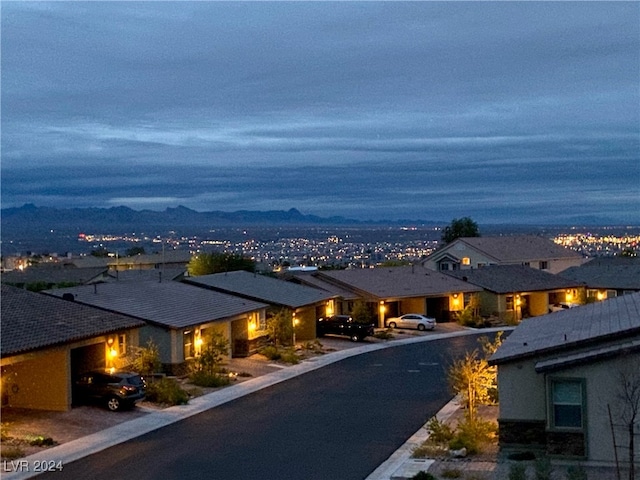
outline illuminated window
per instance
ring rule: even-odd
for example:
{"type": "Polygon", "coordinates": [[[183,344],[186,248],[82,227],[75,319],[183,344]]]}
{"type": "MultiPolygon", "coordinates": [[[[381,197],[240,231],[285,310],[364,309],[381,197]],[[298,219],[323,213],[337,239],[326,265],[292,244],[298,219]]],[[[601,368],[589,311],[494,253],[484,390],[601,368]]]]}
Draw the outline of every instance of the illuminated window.
{"type": "Polygon", "coordinates": [[[126,355],[127,342],[126,341],[126,334],[119,334],[118,337],[118,350],[120,355],[126,355]]]}
{"type": "Polygon", "coordinates": [[[194,356],[194,331],[188,330],[183,332],[183,351],[184,359],[190,358],[194,356]]]}
{"type": "Polygon", "coordinates": [[[506,310],[508,311],[512,311],[514,308],[514,297],[510,295],[506,297],[506,310]]]}
{"type": "Polygon", "coordinates": [[[470,258],[468,257],[463,257],[462,260],[462,264],[465,265],[470,265],[470,258]]]}

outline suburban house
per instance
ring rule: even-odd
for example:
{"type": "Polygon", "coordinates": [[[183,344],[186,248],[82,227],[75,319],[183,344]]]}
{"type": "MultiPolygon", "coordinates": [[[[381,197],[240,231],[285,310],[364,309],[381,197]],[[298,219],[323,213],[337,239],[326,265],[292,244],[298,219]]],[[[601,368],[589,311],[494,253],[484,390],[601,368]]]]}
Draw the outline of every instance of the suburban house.
{"type": "Polygon", "coordinates": [[[178,250],[166,250],[165,252],[127,256],[116,256],[104,257],[86,256],[79,258],[75,258],[65,261],[80,268],[99,267],[105,267],[111,270],[140,270],[151,269],[174,268],[181,268],[185,269],[191,258],[190,252],[178,250]]]}
{"type": "MultiPolygon", "coordinates": [[[[448,321],[452,319],[452,313],[461,310],[470,303],[472,297],[482,290],[481,288],[450,276],[418,266],[409,266],[405,267],[381,267],[377,268],[319,271],[313,274],[315,286],[324,288],[328,291],[337,288],[343,291],[351,292],[350,296],[344,298],[339,310],[343,313],[349,313],[352,309],[354,300],[363,300],[367,302],[376,318],[377,325],[382,329],[385,325],[385,319],[407,313],[415,313],[424,314],[435,318],[439,321],[448,321]]],[[[300,276],[302,282],[306,277],[300,276]]]]}
{"type": "Polygon", "coordinates": [[[587,301],[598,301],[617,296],[640,291],[640,257],[598,257],[590,260],[581,266],[568,268],[559,274],[564,277],[583,284],[586,288],[587,301]]]}
{"type": "Polygon", "coordinates": [[[142,320],[147,324],[140,329],[139,344],[144,347],[150,340],[157,345],[165,373],[182,374],[188,360],[197,356],[202,346],[213,332],[221,333],[230,343],[230,356],[246,356],[253,353],[252,348],[260,338],[266,336],[266,304],[200,288],[174,281],[124,281],[50,290],[45,293],[67,299],[71,302],[89,305],[142,320]]]}
{"type": "Polygon", "coordinates": [[[638,420],[630,417],[630,407],[638,408],[638,392],[640,388],[640,292],[549,314],[535,319],[522,321],[490,359],[490,364],[497,366],[499,395],[499,440],[502,451],[544,451],[549,455],[590,461],[611,466],[618,460],[629,460],[629,451],[623,451],[629,444],[630,422],[635,421],[635,456],[639,459],[638,420]],[[626,396],[631,397],[631,402],[622,399],[626,396]]]}
{"type": "Polygon", "coordinates": [[[28,289],[36,288],[41,289],[52,288],[58,285],[64,285],[68,286],[75,285],[88,284],[103,281],[108,275],[108,267],[100,267],[78,268],[72,264],[50,263],[41,265],[35,265],[21,270],[21,269],[4,272],[0,275],[0,279],[2,283],[28,289]]]}
{"type": "Polygon", "coordinates": [[[81,373],[96,368],[122,367],[124,354],[129,346],[137,346],[139,341],[139,330],[145,323],[138,319],[2,284],[0,355],[2,406],[49,410],[67,411],[72,405],[72,379],[81,373]]]}
{"type": "Polygon", "coordinates": [[[445,271],[475,269],[490,265],[523,265],[553,273],[557,273],[570,267],[581,265],[584,261],[582,255],[574,251],[558,245],[551,240],[543,237],[526,236],[471,237],[459,238],[441,248],[424,259],[423,266],[432,270],[445,271]]]}
{"type": "Polygon", "coordinates": [[[190,277],[185,277],[184,282],[208,289],[267,304],[271,307],[266,314],[272,315],[282,308],[288,309],[292,314],[293,318],[295,335],[297,340],[312,340],[316,338],[316,319],[323,316],[330,312],[335,310],[335,295],[325,291],[263,275],[242,271],[232,271],[230,272],[190,277]]]}
{"type": "Polygon", "coordinates": [[[568,304],[578,304],[580,299],[584,299],[584,287],[578,282],[531,267],[519,265],[492,265],[478,269],[458,270],[448,271],[449,275],[484,289],[479,294],[479,314],[484,317],[496,317],[510,323],[516,323],[525,318],[548,314],[553,305],[568,304]]]}

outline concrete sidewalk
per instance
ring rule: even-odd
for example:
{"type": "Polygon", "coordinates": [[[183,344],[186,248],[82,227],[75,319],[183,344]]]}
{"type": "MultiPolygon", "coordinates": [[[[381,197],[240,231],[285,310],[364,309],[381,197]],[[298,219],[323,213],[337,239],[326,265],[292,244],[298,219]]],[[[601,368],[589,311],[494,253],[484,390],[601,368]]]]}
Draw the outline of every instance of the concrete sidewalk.
{"type": "MultiPolygon", "coordinates": [[[[432,334],[363,345],[349,343],[350,347],[306,360],[299,364],[280,369],[190,400],[187,405],[181,405],[155,411],[95,433],[17,460],[17,471],[2,474],[2,478],[12,480],[32,478],[40,473],[33,470],[35,465],[59,464],[64,465],[179,421],[249,394],[350,357],[378,350],[416,343],[433,341],[444,338],[477,334],[479,330],[465,329],[465,330],[432,334]]],[[[406,462],[405,454],[412,448],[408,445],[402,448],[400,453],[394,453],[390,459],[375,477],[369,477],[373,480],[391,479],[391,474],[385,476],[397,462],[396,471],[400,466],[400,462],[406,462]]],[[[504,330],[504,328],[482,329],[482,332],[491,333],[504,330]]],[[[420,438],[417,433],[409,441],[419,442],[420,438]]],[[[448,405],[445,409],[453,407],[448,405]]]]}

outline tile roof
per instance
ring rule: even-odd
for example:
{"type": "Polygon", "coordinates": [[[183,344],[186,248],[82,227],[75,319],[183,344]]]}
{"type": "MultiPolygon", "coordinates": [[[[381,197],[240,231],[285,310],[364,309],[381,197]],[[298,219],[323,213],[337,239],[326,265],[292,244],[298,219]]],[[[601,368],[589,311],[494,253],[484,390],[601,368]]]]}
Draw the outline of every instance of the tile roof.
{"type": "Polygon", "coordinates": [[[522,236],[473,237],[458,238],[456,241],[462,242],[501,262],[512,262],[533,261],[553,259],[576,258],[583,258],[580,254],[557,244],[548,238],[530,235],[524,235],[522,236]]]}
{"type": "Polygon", "coordinates": [[[186,268],[164,267],[166,268],[159,267],[161,268],[145,269],[135,269],[116,271],[109,271],[109,277],[105,280],[110,282],[125,281],[169,281],[178,279],[186,273],[186,268]]]}
{"type": "Polygon", "coordinates": [[[493,265],[475,269],[448,271],[447,274],[481,287],[486,290],[499,294],[515,292],[527,292],[544,291],[580,287],[580,282],[526,266],[516,265],[493,265]]]}
{"type": "Polygon", "coordinates": [[[0,355],[7,356],[85,339],[118,331],[143,326],[144,322],[137,319],[37,293],[5,285],[1,285],[1,317],[0,355]]]}
{"type": "Polygon", "coordinates": [[[335,295],[326,291],[286,281],[263,275],[242,271],[234,271],[230,272],[192,277],[186,277],[185,282],[207,287],[237,295],[258,300],[266,303],[296,308],[319,303],[335,297],[335,295]]]}
{"type": "Polygon", "coordinates": [[[557,274],[581,283],[591,288],[606,289],[640,290],[640,258],[619,258],[606,258],[594,259],[578,267],[571,267],[557,274]]]}
{"type": "Polygon", "coordinates": [[[182,328],[218,320],[222,320],[266,307],[266,304],[257,302],[172,281],[142,281],[140,282],[121,282],[105,283],[93,286],[87,286],[50,290],[45,293],[61,297],[66,293],[74,294],[75,301],[132,316],[172,328],[182,328]]]}
{"type": "Polygon", "coordinates": [[[615,338],[620,338],[629,341],[640,335],[640,292],[616,297],[611,299],[524,320],[509,336],[491,358],[491,362],[498,364],[544,353],[557,352],[566,354],[569,350],[605,342],[615,338]]]}
{"type": "Polygon", "coordinates": [[[51,264],[53,265],[32,266],[22,271],[18,270],[14,270],[7,272],[3,272],[0,276],[2,283],[13,284],[24,284],[38,282],[45,282],[50,284],[69,283],[85,284],[95,280],[99,280],[109,270],[105,267],[78,268],[73,265],[67,264],[51,264]]]}
{"type": "Polygon", "coordinates": [[[325,280],[313,274],[306,273],[304,274],[295,274],[291,276],[294,280],[289,280],[305,285],[324,290],[333,294],[346,300],[356,300],[361,297],[357,293],[325,280]]]}
{"type": "Polygon", "coordinates": [[[315,275],[324,280],[338,282],[344,286],[382,299],[399,298],[407,298],[425,296],[440,296],[455,293],[473,292],[482,291],[479,287],[421,266],[409,266],[407,267],[382,267],[370,269],[354,269],[319,272],[315,275]]]}

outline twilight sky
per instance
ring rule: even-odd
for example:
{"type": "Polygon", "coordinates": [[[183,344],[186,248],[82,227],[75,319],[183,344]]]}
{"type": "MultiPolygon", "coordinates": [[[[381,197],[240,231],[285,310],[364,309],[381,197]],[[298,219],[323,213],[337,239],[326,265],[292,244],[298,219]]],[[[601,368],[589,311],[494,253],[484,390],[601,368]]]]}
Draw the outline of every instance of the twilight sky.
{"type": "Polygon", "coordinates": [[[182,205],[199,211],[276,210],[300,209],[301,213],[362,219],[401,219],[446,220],[468,215],[480,223],[571,223],[594,217],[602,221],[640,224],[640,3],[634,2],[73,2],[2,2],[1,207],[31,204],[62,207],[117,206],[157,210],[182,205]]]}

